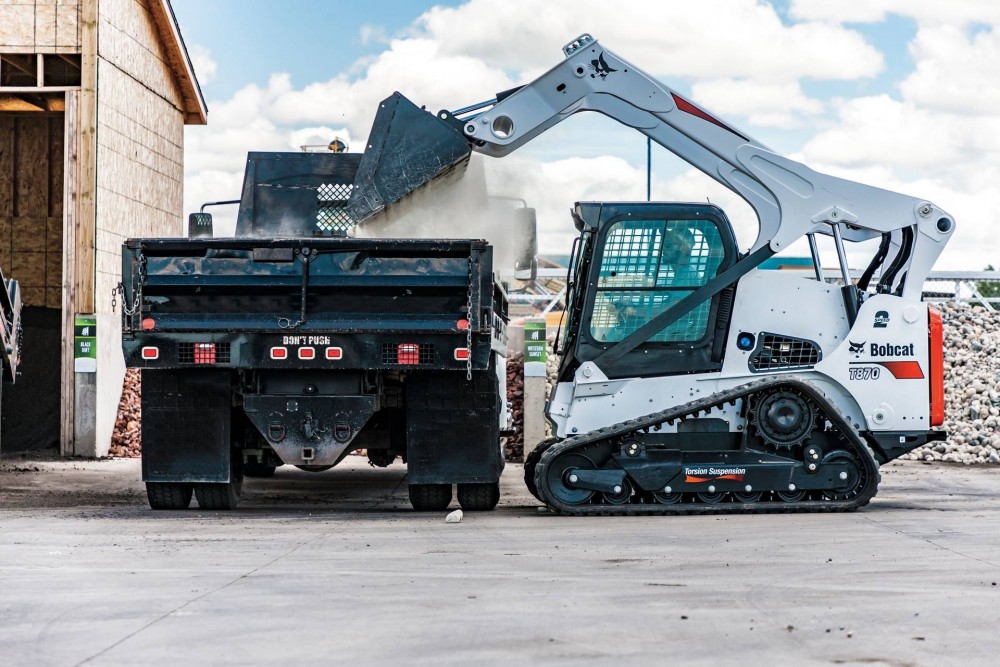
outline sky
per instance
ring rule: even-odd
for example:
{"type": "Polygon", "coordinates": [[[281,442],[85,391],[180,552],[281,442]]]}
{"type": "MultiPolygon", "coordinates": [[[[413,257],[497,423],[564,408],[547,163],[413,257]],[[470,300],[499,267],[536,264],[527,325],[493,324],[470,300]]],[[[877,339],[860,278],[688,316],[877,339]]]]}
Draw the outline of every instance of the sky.
{"type": "MultiPolygon", "coordinates": [[[[305,0],[171,0],[209,108],[208,126],[188,126],[185,135],[185,209],[192,212],[204,201],[238,198],[247,150],[294,150],[340,137],[355,151],[362,150],[379,101],[397,90],[431,110],[460,108],[531,80],[563,60],[561,46],[587,31],[605,46],[777,152],[823,172],[930,200],[955,217],[957,228],[935,269],[974,270],[1000,263],[1000,3],[989,0],[704,0],[694,3],[671,0],[453,0],[449,2],[305,0]]],[[[485,159],[490,193],[523,197],[538,210],[540,249],[553,254],[567,253],[576,233],[568,212],[575,201],[646,199],[646,137],[601,115],[576,114],[505,158],[485,159]]],[[[745,249],[756,237],[757,222],[745,202],[655,144],[652,151],[652,199],[666,201],[712,201],[726,210],[745,249]]],[[[863,267],[874,247],[850,250],[850,264],[863,267]]],[[[216,218],[222,230],[231,223],[224,213],[216,218]]],[[[808,254],[800,243],[787,253],[808,254]]]]}

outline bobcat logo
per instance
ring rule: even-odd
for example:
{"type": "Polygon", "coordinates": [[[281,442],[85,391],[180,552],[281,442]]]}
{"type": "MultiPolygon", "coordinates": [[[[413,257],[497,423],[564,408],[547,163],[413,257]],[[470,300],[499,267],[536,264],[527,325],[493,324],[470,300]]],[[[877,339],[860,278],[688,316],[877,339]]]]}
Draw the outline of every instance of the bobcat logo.
{"type": "Polygon", "coordinates": [[[859,358],[863,352],[866,342],[858,343],[852,342],[854,341],[849,341],[849,351],[857,358],[859,358]]]}
{"type": "Polygon", "coordinates": [[[591,65],[588,67],[594,72],[589,76],[593,78],[599,77],[604,80],[608,74],[618,71],[618,70],[610,68],[603,56],[603,51],[596,59],[591,61],[591,65]]]}

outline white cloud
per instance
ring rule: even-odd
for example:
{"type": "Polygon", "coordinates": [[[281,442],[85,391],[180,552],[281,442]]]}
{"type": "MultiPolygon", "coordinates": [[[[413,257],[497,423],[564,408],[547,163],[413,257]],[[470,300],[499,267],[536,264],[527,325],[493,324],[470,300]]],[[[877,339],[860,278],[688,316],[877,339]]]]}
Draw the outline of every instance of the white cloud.
{"type": "Polygon", "coordinates": [[[188,50],[188,54],[191,60],[197,78],[200,84],[204,85],[210,83],[215,79],[217,71],[217,64],[212,58],[210,50],[202,45],[194,44],[188,50]]]}
{"type": "Polygon", "coordinates": [[[970,33],[955,26],[944,25],[920,28],[910,48],[910,53],[916,64],[915,70],[901,85],[900,89],[904,98],[926,109],[951,113],[995,116],[1000,108],[1000,88],[994,82],[1000,81],[1000,30],[994,29],[970,33]]]}
{"type": "Polygon", "coordinates": [[[789,13],[795,19],[810,21],[827,21],[839,23],[873,23],[883,21],[889,13],[914,18],[918,23],[928,25],[952,24],[965,26],[973,23],[1000,23],[1000,4],[989,0],[839,0],[832,2],[828,0],[792,0],[789,13]]]}
{"type": "Polygon", "coordinates": [[[823,105],[819,100],[806,96],[798,82],[766,83],[747,80],[713,79],[694,83],[692,87],[692,95],[715,113],[725,116],[741,115],[746,116],[749,124],[764,127],[788,128],[802,126],[801,116],[815,116],[823,111],[823,105]]]}

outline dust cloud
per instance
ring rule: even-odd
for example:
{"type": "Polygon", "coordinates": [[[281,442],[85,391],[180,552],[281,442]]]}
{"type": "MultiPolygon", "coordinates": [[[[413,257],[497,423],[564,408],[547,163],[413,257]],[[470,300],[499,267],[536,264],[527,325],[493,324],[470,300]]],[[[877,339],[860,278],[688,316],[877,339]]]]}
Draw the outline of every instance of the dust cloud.
{"type": "Polygon", "coordinates": [[[485,159],[478,155],[472,155],[464,174],[449,176],[430,183],[388,207],[374,217],[355,226],[350,235],[359,238],[484,239],[494,247],[494,270],[500,272],[510,271],[530,240],[522,225],[517,224],[515,210],[525,206],[525,201],[508,193],[491,193],[488,188],[485,159]]]}

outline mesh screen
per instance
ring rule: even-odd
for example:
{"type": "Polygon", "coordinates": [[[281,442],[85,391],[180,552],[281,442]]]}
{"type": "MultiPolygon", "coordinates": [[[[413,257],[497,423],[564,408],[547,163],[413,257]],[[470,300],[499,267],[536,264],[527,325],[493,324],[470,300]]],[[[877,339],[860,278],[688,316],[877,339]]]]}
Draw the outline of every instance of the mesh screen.
{"type": "Polygon", "coordinates": [[[231,363],[231,346],[230,342],[210,343],[201,343],[181,342],[178,346],[178,362],[186,364],[198,364],[231,363]]]}
{"type": "MultiPolygon", "coordinates": [[[[684,220],[680,221],[623,221],[615,224],[607,234],[598,279],[598,291],[591,320],[591,333],[596,340],[608,342],[620,341],[715,276],[724,256],[722,240],[715,223],[707,220],[684,220]]],[[[687,342],[699,340],[706,334],[711,302],[704,302],[649,339],[658,342],[687,342]]]]}
{"type": "Polygon", "coordinates": [[[811,341],[785,336],[763,333],[760,348],[752,355],[749,363],[752,370],[759,371],[807,367],[816,364],[822,356],[817,345],[811,341]]]}
{"type": "Polygon", "coordinates": [[[321,184],[317,189],[318,208],[316,219],[316,228],[322,232],[345,231],[353,225],[353,221],[346,207],[353,185],[349,184],[328,184],[321,184]]]}
{"type": "Polygon", "coordinates": [[[435,349],[433,344],[384,343],[382,347],[382,364],[416,365],[433,364],[435,360],[435,349]]]}

